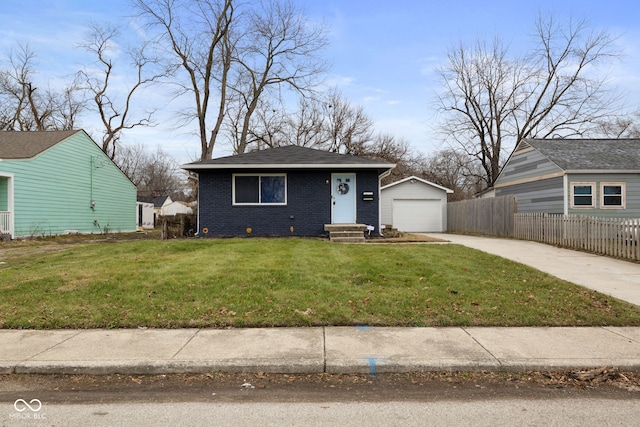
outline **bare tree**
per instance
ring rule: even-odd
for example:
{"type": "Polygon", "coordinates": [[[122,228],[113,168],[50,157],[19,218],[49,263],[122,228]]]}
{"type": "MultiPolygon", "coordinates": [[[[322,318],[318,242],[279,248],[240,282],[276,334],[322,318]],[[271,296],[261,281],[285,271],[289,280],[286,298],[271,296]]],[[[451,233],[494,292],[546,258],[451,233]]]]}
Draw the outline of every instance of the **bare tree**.
{"type": "Polygon", "coordinates": [[[362,151],[358,155],[365,157],[392,163],[396,165],[391,171],[389,175],[385,177],[382,183],[385,185],[415,174],[415,171],[420,163],[422,156],[414,152],[409,144],[406,140],[397,138],[390,134],[377,134],[371,142],[362,147],[362,151]]]}
{"type": "Polygon", "coordinates": [[[240,3],[235,0],[134,0],[138,10],[149,24],[149,29],[157,29],[156,47],[169,53],[173,61],[169,66],[171,70],[183,73],[184,79],[178,78],[171,82],[177,86],[176,97],[188,94],[193,96],[194,108],[184,112],[181,125],[186,125],[197,119],[201,150],[200,160],[211,159],[215,145],[223,130],[226,130],[236,152],[241,154],[263,138],[258,129],[267,119],[268,105],[280,105],[280,97],[286,89],[298,94],[308,94],[326,66],[316,55],[326,43],[324,27],[309,23],[301,11],[289,0],[270,0],[240,3]],[[259,109],[263,116],[257,116],[259,109]]]}
{"type": "Polygon", "coordinates": [[[288,89],[301,96],[308,96],[318,82],[318,78],[326,71],[326,63],[317,56],[319,51],[327,45],[326,30],[322,25],[313,25],[305,19],[303,13],[289,0],[269,0],[259,3],[259,7],[247,11],[246,25],[236,44],[233,61],[237,65],[235,82],[232,87],[235,93],[240,99],[242,121],[239,135],[235,135],[235,152],[244,153],[249,143],[248,139],[252,125],[252,119],[261,99],[270,95],[277,99],[283,90],[288,89]]]}
{"type": "Polygon", "coordinates": [[[183,198],[188,185],[186,181],[186,175],[179,168],[175,159],[158,147],[155,153],[149,154],[143,145],[139,143],[122,145],[121,149],[117,151],[114,161],[136,186],[138,191],[138,195],[144,196],[161,195],[168,195],[174,198],[183,198]]]}
{"type": "Polygon", "coordinates": [[[285,119],[286,131],[285,133],[287,144],[308,147],[320,146],[326,145],[328,134],[325,124],[326,122],[327,102],[314,97],[300,97],[297,111],[291,115],[287,115],[285,119]]]}
{"type": "Polygon", "coordinates": [[[300,145],[338,153],[356,155],[363,155],[369,152],[369,145],[373,144],[374,136],[373,121],[367,116],[362,106],[354,106],[337,89],[331,89],[320,97],[305,97],[300,99],[298,111],[290,114],[283,114],[279,123],[274,119],[273,126],[280,126],[280,145],[300,145]]]}
{"type": "Polygon", "coordinates": [[[168,66],[174,71],[183,71],[186,77],[184,81],[174,81],[178,88],[176,97],[187,93],[192,94],[195,105],[195,113],[187,112],[182,115],[185,124],[197,119],[201,150],[201,160],[210,158],[226,112],[228,74],[231,67],[231,52],[233,48],[229,32],[230,25],[234,20],[234,8],[232,0],[217,1],[207,0],[178,1],[174,0],[137,0],[136,4],[142,15],[148,19],[150,27],[159,29],[158,45],[162,51],[164,44],[174,61],[168,66]],[[217,105],[213,98],[217,96],[217,105]],[[216,114],[212,120],[211,113],[216,114]]]}
{"type": "Polygon", "coordinates": [[[478,160],[468,157],[465,152],[449,148],[431,153],[427,158],[423,159],[422,163],[417,171],[416,175],[431,182],[453,190],[453,194],[449,195],[449,201],[453,201],[462,200],[470,198],[475,194],[483,190],[483,170],[478,160]]]}
{"type": "Polygon", "coordinates": [[[6,61],[6,67],[0,69],[0,129],[5,130],[35,131],[72,129],[79,114],[84,109],[84,104],[78,97],[78,88],[73,81],[60,90],[55,90],[47,86],[43,88],[36,82],[36,74],[35,65],[36,55],[27,44],[19,44],[16,50],[10,52],[6,61]]]}
{"type": "MultiPolygon", "coordinates": [[[[303,97],[298,98],[298,110],[289,113],[273,98],[265,98],[258,103],[247,139],[248,150],[290,145],[304,146],[329,151],[356,155],[366,153],[368,144],[373,142],[373,123],[360,106],[354,106],[340,93],[333,89],[321,96],[303,97]]],[[[230,120],[234,125],[232,132],[242,129],[242,113],[230,120]]],[[[230,111],[239,111],[231,107],[230,111]]]]}
{"type": "Polygon", "coordinates": [[[361,106],[353,106],[337,89],[331,89],[321,96],[299,97],[298,110],[288,113],[280,108],[279,104],[270,104],[262,100],[255,112],[256,119],[252,124],[248,146],[252,149],[290,145],[304,146],[338,153],[356,155],[370,155],[376,151],[378,145],[382,144],[390,138],[395,142],[394,138],[387,135],[383,137],[374,137],[373,121],[368,117],[361,106]]]}
{"type": "MultiPolygon", "coordinates": [[[[256,108],[252,115],[251,125],[246,133],[245,140],[245,151],[251,151],[258,150],[286,145],[291,145],[291,139],[289,133],[292,129],[292,123],[285,110],[280,103],[273,104],[274,99],[266,98],[259,100],[256,108]]],[[[242,135],[242,130],[245,120],[245,116],[242,107],[238,105],[238,108],[230,108],[229,111],[230,134],[237,137],[234,140],[235,151],[237,152],[239,143],[238,136],[242,135]]],[[[237,98],[236,102],[241,104],[244,102],[237,98]]]]}
{"type": "Polygon", "coordinates": [[[470,156],[478,160],[484,170],[485,186],[492,186],[501,170],[504,150],[524,138],[531,137],[541,138],[559,135],[565,136],[588,135],[597,131],[597,122],[615,114],[616,98],[605,86],[605,77],[593,76],[593,67],[603,61],[618,57],[613,45],[614,39],[606,32],[592,32],[584,21],[570,21],[564,26],[560,25],[551,17],[539,17],[535,25],[537,48],[529,55],[519,58],[509,58],[508,50],[498,38],[489,45],[479,41],[472,49],[462,44],[449,51],[447,64],[437,70],[445,87],[438,100],[440,110],[447,115],[441,127],[448,139],[461,148],[470,156]]]}
{"type": "Polygon", "coordinates": [[[333,91],[328,98],[327,102],[323,106],[327,120],[326,127],[328,135],[327,137],[328,151],[346,154],[359,155],[365,151],[365,145],[373,139],[373,123],[370,118],[366,115],[362,106],[352,106],[344,96],[337,91],[333,91]]]}
{"type": "Polygon", "coordinates": [[[605,138],[640,138],[640,110],[633,113],[626,116],[617,117],[612,120],[604,120],[599,123],[601,132],[605,138]]]}
{"type": "Polygon", "coordinates": [[[81,113],[85,111],[87,107],[87,102],[82,96],[82,90],[77,81],[75,81],[63,89],[62,93],[57,93],[50,95],[57,100],[57,113],[53,117],[55,129],[74,129],[81,113]]]}
{"type": "Polygon", "coordinates": [[[157,47],[169,54],[172,61],[169,65],[169,69],[175,72],[182,71],[186,78],[172,82],[178,87],[176,97],[189,93],[193,98],[195,109],[183,115],[183,124],[197,120],[201,150],[200,160],[210,159],[226,113],[228,78],[231,65],[231,52],[233,48],[229,32],[230,25],[234,22],[234,9],[233,0],[136,0],[135,4],[142,17],[146,18],[150,28],[158,30],[157,47]]]}
{"type": "Polygon", "coordinates": [[[133,144],[123,144],[117,152],[113,160],[121,170],[131,181],[137,188],[143,183],[143,172],[144,166],[148,161],[149,156],[143,144],[139,143],[135,143],[133,144]]]}
{"type": "Polygon", "coordinates": [[[174,159],[159,148],[150,156],[142,166],[142,180],[138,190],[143,194],[154,194],[175,196],[183,193],[186,187],[186,175],[178,166],[174,159]]]}
{"type": "Polygon", "coordinates": [[[89,25],[89,32],[81,47],[95,56],[98,68],[84,69],[78,73],[79,79],[83,81],[83,88],[90,93],[95,108],[103,125],[102,150],[113,159],[116,155],[118,144],[123,130],[144,126],[155,126],[152,121],[153,111],[145,112],[141,118],[132,118],[133,104],[133,99],[144,87],[149,85],[163,76],[163,72],[149,73],[149,69],[154,67],[157,61],[147,55],[145,45],[137,49],[130,49],[127,53],[134,71],[127,74],[135,78],[130,82],[119,86],[113,83],[114,75],[114,57],[117,53],[117,40],[120,35],[120,29],[113,25],[101,26],[94,23],[89,25]]]}

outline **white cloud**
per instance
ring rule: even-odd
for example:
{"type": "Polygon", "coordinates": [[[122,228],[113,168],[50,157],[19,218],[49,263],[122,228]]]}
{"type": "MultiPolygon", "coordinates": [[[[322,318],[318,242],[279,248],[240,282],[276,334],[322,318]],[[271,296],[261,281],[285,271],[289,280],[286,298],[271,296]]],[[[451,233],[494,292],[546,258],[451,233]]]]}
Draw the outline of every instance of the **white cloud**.
{"type": "Polygon", "coordinates": [[[362,103],[365,104],[369,104],[378,102],[382,98],[375,96],[367,96],[363,98],[362,99],[362,103]]]}
{"type": "Polygon", "coordinates": [[[339,75],[335,75],[330,77],[324,82],[327,87],[339,87],[337,88],[347,87],[351,86],[356,80],[354,77],[344,76],[339,75]]]}

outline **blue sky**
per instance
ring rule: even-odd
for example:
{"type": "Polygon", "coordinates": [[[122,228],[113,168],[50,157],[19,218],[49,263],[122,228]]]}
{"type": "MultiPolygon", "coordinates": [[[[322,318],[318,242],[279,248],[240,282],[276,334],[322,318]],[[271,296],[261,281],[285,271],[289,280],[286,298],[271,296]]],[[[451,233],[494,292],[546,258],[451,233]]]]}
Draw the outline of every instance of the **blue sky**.
{"type": "MultiPolygon", "coordinates": [[[[392,134],[405,139],[418,151],[428,154],[442,147],[434,128],[437,118],[432,107],[434,94],[439,88],[433,69],[445,61],[447,49],[460,41],[471,43],[480,38],[489,40],[497,36],[509,44],[513,54],[527,51],[531,45],[532,26],[538,13],[552,13],[558,20],[585,19],[596,29],[605,29],[619,36],[617,44],[625,56],[621,63],[612,63],[609,72],[611,82],[628,95],[627,104],[634,109],[640,109],[640,4],[635,0],[595,0],[485,1],[373,0],[295,0],[306,9],[311,19],[324,21],[329,29],[330,44],[325,55],[332,65],[330,78],[354,105],[362,105],[369,116],[374,120],[377,131],[392,134]]],[[[2,0],[0,11],[0,54],[4,54],[19,42],[28,42],[38,57],[39,78],[55,81],[69,76],[86,64],[86,57],[77,47],[85,34],[87,21],[128,23],[131,9],[127,0],[2,0]]],[[[190,161],[197,156],[199,148],[197,139],[185,131],[162,125],[152,129],[137,130],[124,135],[127,142],[142,142],[152,150],[157,142],[180,162],[190,161]]],[[[229,154],[223,146],[214,150],[214,156],[229,154]]],[[[82,124],[91,132],[91,123],[82,124]]]]}

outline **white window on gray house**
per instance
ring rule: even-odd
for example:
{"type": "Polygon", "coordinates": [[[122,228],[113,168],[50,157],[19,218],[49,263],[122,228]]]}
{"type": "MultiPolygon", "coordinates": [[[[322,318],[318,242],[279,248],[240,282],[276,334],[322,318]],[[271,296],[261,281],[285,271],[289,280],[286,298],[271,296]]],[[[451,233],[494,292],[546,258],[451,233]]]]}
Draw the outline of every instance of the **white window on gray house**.
{"type": "Polygon", "coordinates": [[[625,208],[625,183],[601,183],[600,187],[601,203],[601,208],[621,209],[625,208]]]}
{"type": "Polygon", "coordinates": [[[233,174],[233,205],[286,205],[286,174],[233,174]]]}
{"type": "Polygon", "coordinates": [[[595,191],[595,183],[571,183],[571,208],[595,208],[595,199],[594,195],[595,191]]]}

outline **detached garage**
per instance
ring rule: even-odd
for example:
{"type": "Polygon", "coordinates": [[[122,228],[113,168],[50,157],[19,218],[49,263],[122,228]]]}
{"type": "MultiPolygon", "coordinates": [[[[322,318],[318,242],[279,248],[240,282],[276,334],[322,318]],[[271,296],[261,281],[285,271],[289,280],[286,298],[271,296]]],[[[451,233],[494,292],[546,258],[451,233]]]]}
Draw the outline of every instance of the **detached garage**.
{"type": "Polygon", "coordinates": [[[414,176],[412,176],[381,188],[381,216],[382,224],[390,225],[400,231],[409,232],[445,232],[447,228],[446,221],[447,195],[454,191],[414,176]]]}

